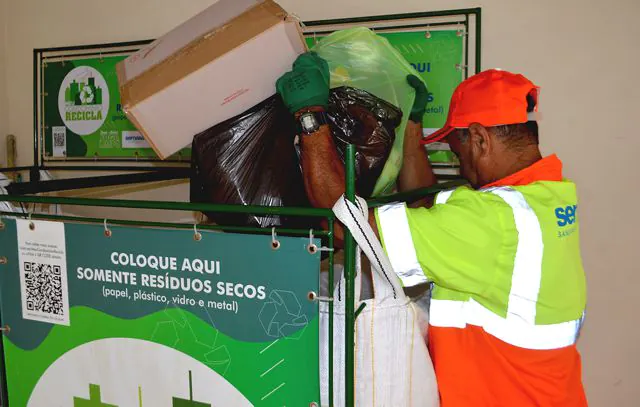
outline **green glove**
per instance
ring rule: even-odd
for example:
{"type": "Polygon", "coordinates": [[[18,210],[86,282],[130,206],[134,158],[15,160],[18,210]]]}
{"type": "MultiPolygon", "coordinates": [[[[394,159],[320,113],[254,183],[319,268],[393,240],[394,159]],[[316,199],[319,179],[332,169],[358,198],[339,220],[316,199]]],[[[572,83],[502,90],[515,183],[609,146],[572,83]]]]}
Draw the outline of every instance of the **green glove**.
{"type": "Polygon", "coordinates": [[[330,79],[328,63],[315,52],[308,52],[303,54],[302,54],[294,61],[293,66],[294,71],[298,70],[315,69],[315,68],[320,69],[327,84],[329,84],[330,79]]]}
{"type": "Polygon", "coordinates": [[[327,62],[316,54],[312,52],[308,52],[299,56],[294,63],[292,71],[286,73],[278,79],[276,85],[277,91],[281,96],[285,104],[291,113],[295,113],[301,109],[313,106],[321,106],[326,108],[328,104],[329,92],[329,70],[327,62]]]}
{"type": "Polygon", "coordinates": [[[407,80],[408,84],[415,89],[416,94],[414,102],[409,117],[410,120],[416,123],[422,123],[423,117],[425,113],[428,100],[428,91],[423,81],[414,75],[408,75],[407,80]]]}

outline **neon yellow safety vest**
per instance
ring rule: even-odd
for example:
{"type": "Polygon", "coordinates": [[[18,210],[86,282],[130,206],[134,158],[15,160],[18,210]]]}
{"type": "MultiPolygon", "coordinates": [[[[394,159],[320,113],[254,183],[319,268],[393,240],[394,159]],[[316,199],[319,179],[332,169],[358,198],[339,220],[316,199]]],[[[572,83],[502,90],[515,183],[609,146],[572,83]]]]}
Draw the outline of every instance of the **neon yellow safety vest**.
{"type": "Polygon", "coordinates": [[[582,322],[586,301],[586,287],[579,246],[576,187],[572,182],[539,181],[525,186],[495,187],[476,191],[466,187],[439,193],[432,208],[409,209],[403,204],[392,204],[377,209],[376,216],[381,238],[396,272],[406,287],[431,280],[434,284],[429,323],[435,327],[452,327],[463,328],[468,324],[481,327],[488,333],[509,344],[526,349],[556,349],[574,344],[582,322]]]}

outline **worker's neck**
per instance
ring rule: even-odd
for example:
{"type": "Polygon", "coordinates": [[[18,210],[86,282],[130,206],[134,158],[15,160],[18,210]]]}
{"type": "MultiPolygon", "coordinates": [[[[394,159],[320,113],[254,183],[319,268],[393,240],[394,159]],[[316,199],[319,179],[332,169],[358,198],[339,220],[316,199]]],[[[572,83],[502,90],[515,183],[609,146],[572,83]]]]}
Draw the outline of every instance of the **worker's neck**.
{"type": "Polygon", "coordinates": [[[532,165],[543,158],[537,145],[517,152],[511,151],[505,151],[500,159],[496,163],[491,179],[486,182],[485,185],[500,180],[520,171],[532,165]]]}

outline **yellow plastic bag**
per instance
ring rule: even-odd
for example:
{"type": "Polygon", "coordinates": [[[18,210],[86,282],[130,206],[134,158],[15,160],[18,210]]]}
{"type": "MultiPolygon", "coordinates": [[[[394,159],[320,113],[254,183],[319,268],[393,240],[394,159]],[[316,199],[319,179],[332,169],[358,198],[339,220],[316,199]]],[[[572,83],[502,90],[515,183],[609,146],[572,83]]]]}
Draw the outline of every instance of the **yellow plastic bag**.
{"type": "Polygon", "coordinates": [[[331,76],[331,87],[349,86],[362,89],[400,108],[403,114],[402,122],[396,130],[396,136],[391,152],[382,172],[378,179],[373,192],[373,196],[383,195],[391,192],[394,186],[402,165],[404,132],[415,97],[415,90],[406,83],[406,76],[412,74],[421,77],[394,47],[386,39],[363,27],[359,27],[335,32],[319,41],[312,49],[328,62],[331,76]]]}

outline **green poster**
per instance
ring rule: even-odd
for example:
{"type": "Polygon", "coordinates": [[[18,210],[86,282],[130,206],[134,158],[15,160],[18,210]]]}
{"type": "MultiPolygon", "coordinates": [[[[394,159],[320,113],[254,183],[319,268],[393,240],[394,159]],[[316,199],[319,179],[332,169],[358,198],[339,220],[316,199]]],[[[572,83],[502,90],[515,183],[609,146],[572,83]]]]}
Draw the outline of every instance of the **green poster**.
{"type": "MultiPolygon", "coordinates": [[[[429,100],[423,122],[425,136],[444,126],[447,117],[449,103],[454,90],[463,79],[463,72],[460,68],[463,64],[463,37],[455,30],[443,30],[441,31],[430,31],[428,36],[426,31],[399,32],[393,33],[378,33],[385,38],[400,52],[422,77],[427,85],[429,92],[429,100]]],[[[429,146],[431,162],[444,163],[452,163],[454,158],[447,145],[437,144],[429,146]]],[[[307,44],[310,48],[323,37],[306,37],[307,44]]]]}
{"type": "MultiPolygon", "coordinates": [[[[423,122],[425,136],[443,127],[447,118],[449,103],[454,90],[464,77],[460,68],[463,64],[463,37],[458,35],[458,31],[431,31],[428,39],[425,31],[418,32],[384,33],[379,35],[386,37],[389,41],[407,60],[419,73],[426,83],[429,93],[429,100],[423,122]]],[[[452,163],[455,157],[449,150],[446,144],[437,143],[428,147],[430,160],[436,163],[452,163]]]]}
{"type": "Polygon", "coordinates": [[[272,250],[270,236],[202,232],[202,240],[194,240],[194,231],[111,227],[111,237],[106,237],[104,226],[3,219],[4,227],[0,229],[0,256],[6,258],[6,264],[0,264],[1,321],[12,328],[3,338],[9,401],[12,407],[58,406],[63,407],[156,407],[307,406],[319,401],[318,304],[307,299],[310,291],[317,292],[320,255],[307,252],[308,238],[279,237],[280,249],[272,250]]]}
{"type": "MultiPolygon", "coordinates": [[[[42,72],[44,94],[43,98],[42,115],[44,122],[44,137],[45,159],[107,158],[156,159],[157,156],[142,135],[126,117],[122,109],[115,65],[127,56],[100,57],[43,63],[42,72]]],[[[189,148],[170,158],[188,160],[190,153],[189,148]]]]}

